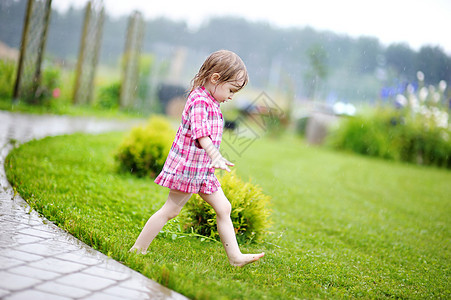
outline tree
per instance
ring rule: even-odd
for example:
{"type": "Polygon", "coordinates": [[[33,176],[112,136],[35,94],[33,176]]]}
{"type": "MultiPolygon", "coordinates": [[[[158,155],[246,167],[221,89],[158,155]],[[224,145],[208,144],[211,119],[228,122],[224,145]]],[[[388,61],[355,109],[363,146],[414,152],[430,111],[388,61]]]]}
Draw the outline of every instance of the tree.
{"type": "Polygon", "coordinates": [[[357,41],[355,49],[357,52],[355,63],[357,64],[357,70],[363,74],[374,73],[378,65],[378,57],[382,51],[378,39],[374,38],[366,37],[360,37],[357,41]]]}
{"type": "Polygon", "coordinates": [[[395,71],[397,75],[404,79],[412,81],[416,78],[415,57],[415,53],[408,45],[404,44],[392,44],[386,49],[385,53],[386,65],[395,71]]]}
{"type": "MultiPolygon", "coordinates": [[[[289,76],[298,97],[312,96],[327,83],[340,97],[352,101],[363,101],[361,91],[368,90],[366,98],[376,98],[379,88],[373,84],[377,68],[386,65],[398,79],[412,81],[416,80],[416,71],[423,70],[426,82],[434,84],[443,79],[451,85],[451,57],[447,56],[439,47],[424,47],[419,51],[415,51],[403,44],[395,44],[386,48],[380,44],[378,38],[362,37],[357,39],[329,31],[319,31],[310,27],[300,28],[296,27],[282,28],[263,22],[252,22],[242,18],[232,17],[213,17],[197,28],[189,28],[186,22],[172,20],[162,17],[146,20],[145,37],[143,43],[143,53],[153,53],[159,61],[170,60],[174,49],[185,46],[189,54],[186,64],[187,74],[195,73],[205,58],[210,52],[220,49],[229,49],[238,53],[244,60],[251,76],[252,86],[263,89],[267,87],[270,78],[272,62],[277,58],[281,70],[289,76]],[[356,85],[360,90],[356,94],[356,85]]],[[[77,57],[83,17],[83,9],[71,8],[65,13],[53,11],[47,40],[46,55],[66,61],[77,57]]],[[[0,0],[0,40],[11,47],[19,48],[26,4],[27,0],[0,0]]],[[[116,65],[123,50],[127,17],[116,17],[106,16],[99,63],[116,65]]],[[[67,63],[68,68],[74,64],[67,63]]]]}
{"type": "Polygon", "coordinates": [[[437,84],[440,80],[444,80],[451,83],[451,59],[448,57],[446,55],[440,47],[425,46],[421,48],[416,57],[416,66],[418,71],[422,71],[425,76],[425,82],[429,84],[437,84]]]}
{"type": "Polygon", "coordinates": [[[327,53],[324,49],[322,45],[314,44],[308,49],[307,54],[309,60],[310,68],[305,75],[307,87],[307,92],[308,96],[315,100],[318,95],[317,95],[320,85],[324,82],[328,75],[327,64],[327,53]]]}

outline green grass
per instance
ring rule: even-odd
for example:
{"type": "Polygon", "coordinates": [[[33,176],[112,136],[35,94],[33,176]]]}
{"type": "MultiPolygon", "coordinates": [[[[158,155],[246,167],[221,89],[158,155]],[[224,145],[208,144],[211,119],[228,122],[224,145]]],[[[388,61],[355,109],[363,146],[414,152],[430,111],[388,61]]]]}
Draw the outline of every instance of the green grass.
{"type": "Polygon", "coordinates": [[[127,253],[149,216],[163,204],[168,189],[155,185],[153,181],[116,173],[112,156],[124,134],[112,133],[96,136],[78,135],[48,138],[28,143],[12,151],[7,159],[6,167],[8,178],[14,187],[30,205],[48,218],[90,245],[165,285],[191,298],[206,299],[232,299],[391,298],[451,298],[450,261],[451,172],[441,169],[397,163],[310,147],[297,138],[285,137],[279,140],[259,139],[247,149],[241,157],[229,157],[235,161],[237,173],[244,179],[260,185],[266,193],[272,196],[273,226],[263,244],[242,245],[243,252],[265,251],[266,255],[261,261],[241,269],[229,266],[221,244],[183,235],[160,234],[149,249],[150,253],[144,256],[127,253]]]}

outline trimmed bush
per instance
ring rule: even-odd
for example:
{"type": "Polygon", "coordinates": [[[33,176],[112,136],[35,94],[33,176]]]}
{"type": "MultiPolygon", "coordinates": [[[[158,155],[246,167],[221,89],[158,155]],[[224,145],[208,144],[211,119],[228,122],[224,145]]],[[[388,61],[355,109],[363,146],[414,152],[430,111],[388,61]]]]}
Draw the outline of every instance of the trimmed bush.
{"type": "MultiPolygon", "coordinates": [[[[270,209],[268,208],[270,201],[270,197],[264,194],[260,187],[249,182],[245,183],[232,171],[219,178],[224,193],[232,205],[231,217],[236,234],[239,243],[252,242],[259,242],[267,231],[271,224],[270,218],[270,209]]],[[[185,226],[185,231],[191,233],[191,232],[215,239],[220,240],[217,229],[216,214],[213,208],[198,195],[196,193],[188,202],[179,218],[185,226]]]]}
{"type": "Polygon", "coordinates": [[[143,178],[147,176],[154,178],[161,172],[167,156],[170,150],[175,133],[170,123],[166,118],[159,116],[155,116],[150,119],[147,125],[133,128],[128,136],[126,136],[114,157],[119,164],[119,170],[125,172],[129,172],[143,178]]]}
{"type": "Polygon", "coordinates": [[[349,117],[341,122],[340,126],[329,138],[329,142],[334,148],[350,150],[357,153],[391,159],[397,159],[399,154],[393,141],[393,135],[398,121],[398,116],[387,111],[380,111],[372,115],[364,116],[349,117]]]}
{"type": "Polygon", "coordinates": [[[410,116],[401,110],[378,109],[371,115],[351,117],[342,121],[338,129],[329,136],[328,143],[333,147],[338,149],[347,150],[366,155],[427,165],[434,165],[442,167],[451,168],[451,133],[449,129],[435,126],[426,119],[420,115],[410,116]]]}

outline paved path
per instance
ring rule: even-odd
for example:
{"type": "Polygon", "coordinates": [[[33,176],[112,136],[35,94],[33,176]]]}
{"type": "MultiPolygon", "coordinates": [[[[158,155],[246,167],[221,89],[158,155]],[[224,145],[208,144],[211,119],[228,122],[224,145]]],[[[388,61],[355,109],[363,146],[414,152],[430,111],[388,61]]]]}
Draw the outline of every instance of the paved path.
{"type": "Polygon", "coordinates": [[[4,160],[11,147],[9,141],[13,139],[22,142],[51,135],[79,132],[98,133],[111,130],[121,130],[131,127],[132,123],[99,120],[88,118],[74,118],[59,116],[36,116],[11,113],[0,111],[0,299],[44,299],[49,300],[58,299],[186,299],[185,297],[168,289],[96,251],[34,212],[19,195],[15,195],[5,176],[4,167],[4,160]]]}

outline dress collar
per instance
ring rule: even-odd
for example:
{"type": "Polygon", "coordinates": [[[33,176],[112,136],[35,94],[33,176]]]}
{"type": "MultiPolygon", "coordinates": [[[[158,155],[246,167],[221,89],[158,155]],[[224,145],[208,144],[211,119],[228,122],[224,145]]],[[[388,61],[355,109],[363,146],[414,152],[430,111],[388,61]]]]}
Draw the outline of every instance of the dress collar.
{"type": "Polygon", "coordinates": [[[220,105],[220,104],[209,92],[204,86],[200,86],[199,89],[208,96],[206,97],[209,98],[215,105],[219,107],[220,105]]]}

